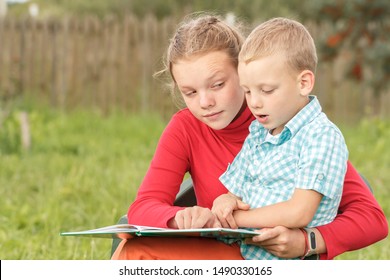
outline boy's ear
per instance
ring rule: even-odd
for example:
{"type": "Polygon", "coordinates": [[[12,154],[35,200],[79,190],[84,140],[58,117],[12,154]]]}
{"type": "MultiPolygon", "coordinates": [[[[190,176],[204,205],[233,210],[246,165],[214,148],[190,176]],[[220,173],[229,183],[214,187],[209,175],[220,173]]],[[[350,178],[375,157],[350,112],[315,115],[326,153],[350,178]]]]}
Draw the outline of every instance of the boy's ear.
{"type": "Polygon", "coordinates": [[[309,70],[305,70],[301,72],[298,78],[300,90],[301,90],[301,95],[306,96],[308,96],[312,91],[314,87],[315,81],[315,76],[313,72],[309,70]]]}

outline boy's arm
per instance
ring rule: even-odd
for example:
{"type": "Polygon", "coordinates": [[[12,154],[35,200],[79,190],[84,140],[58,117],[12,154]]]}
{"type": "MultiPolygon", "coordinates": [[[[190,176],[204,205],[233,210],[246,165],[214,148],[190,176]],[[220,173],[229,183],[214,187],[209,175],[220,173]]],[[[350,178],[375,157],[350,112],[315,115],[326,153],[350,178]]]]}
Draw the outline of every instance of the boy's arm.
{"type": "MultiPolygon", "coordinates": [[[[388,224],[382,208],[380,206],[352,164],[349,161],[340,205],[338,214],[333,222],[313,229],[316,235],[317,248],[316,252],[319,254],[321,259],[331,259],[345,252],[359,249],[372,244],[387,237],[388,233],[388,224]]],[[[260,235],[255,236],[252,240],[246,240],[246,243],[261,246],[276,256],[283,258],[289,258],[302,257],[306,243],[303,233],[298,229],[290,229],[280,226],[272,228],[264,228],[259,231],[260,235]]]]}
{"type": "Polygon", "coordinates": [[[234,212],[234,219],[239,227],[251,227],[255,228],[274,227],[280,225],[290,228],[294,228],[305,227],[313,218],[322,198],[323,195],[313,190],[300,189],[296,188],[292,196],[289,200],[266,206],[249,210],[248,211],[238,210],[234,212]]]}

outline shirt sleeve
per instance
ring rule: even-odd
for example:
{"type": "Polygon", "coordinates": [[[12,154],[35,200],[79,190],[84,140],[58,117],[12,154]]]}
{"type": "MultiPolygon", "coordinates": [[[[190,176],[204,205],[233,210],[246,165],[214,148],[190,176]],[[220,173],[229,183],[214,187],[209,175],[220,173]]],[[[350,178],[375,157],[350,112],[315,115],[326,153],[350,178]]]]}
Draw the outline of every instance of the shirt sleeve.
{"type": "Polygon", "coordinates": [[[160,227],[166,227],[169,220],[176,215],[176,212],[184,208],[173,206],[174,201],[178,192],[184,176],[189,167],[187,152],[185,143],[186,139],[184,130],[181,127],[181,123],[177,118],[173,118],[167,126],[161,136],[154,155],[148,170],[139,189],[135,200],[130,206],[127,214],[129,223],[140,225],[160,227]]]}
{"type": "Polygon", "coordinates": [[[234,159],[232,163],[228,165],[227,170],[221,175],[219,179],[222,184],[232,193],[238,197],[243,198],[245,189],[244,186],[245,182],[249,181],[247,172],[250,150],[250,136],[248,136],[244,143],[242,148],[234,159]]]}
{"type": "Polygon", "coordinates": [[[342,192],[342,187],[347,165],[348,155],[348,151],[343,137],[340,131],[336,128],[332,126],[319,126],[312,130],[306,138],[306,143],[300,155],[300,159],[298,165],[298,174],[296,184],[298,188],[307,189],[312,189],[332,199],[340,199],[342,192]]]}
{"type": "Polygon", "coordinates": [[[348,162],[341,201],[339,208],[339,212],[334,221],[326,225],[317,227],[320,232],[325,242],[327,249],[327,253],[320,256],[321,259],[331,259],[345,252],[360,249],[386,238],[388,234],[388,224],[383,211],[372,193],[359,174],[355,169],[350,162],[348,162]]]}

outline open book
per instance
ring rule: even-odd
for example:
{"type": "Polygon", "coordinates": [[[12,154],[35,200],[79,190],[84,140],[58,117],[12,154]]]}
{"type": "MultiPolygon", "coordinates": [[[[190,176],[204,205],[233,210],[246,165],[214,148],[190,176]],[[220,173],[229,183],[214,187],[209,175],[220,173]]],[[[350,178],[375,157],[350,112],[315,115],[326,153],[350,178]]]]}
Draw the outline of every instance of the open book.
{"type": "Polygon", "coordinates": [[[127,239],[134,236],[146,236],[150,237],[154,236],[167,237],[204,237],[215,238],[219,237],[228,238],[241,239],[251,237],[259,234],[254,231],[249,229],[212,228],[188,229],[173,229],[141,226],[126,224],[117,224],[115,225],[83,231],[65,232],[60,233],[61,236],[79,236],[94,237],[127,239]]]}

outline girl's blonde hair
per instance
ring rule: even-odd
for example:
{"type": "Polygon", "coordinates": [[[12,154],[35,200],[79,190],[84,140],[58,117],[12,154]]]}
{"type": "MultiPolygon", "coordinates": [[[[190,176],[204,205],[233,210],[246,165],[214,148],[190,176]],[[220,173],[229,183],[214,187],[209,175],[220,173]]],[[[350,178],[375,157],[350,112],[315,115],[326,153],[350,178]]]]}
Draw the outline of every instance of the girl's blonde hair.
{"type": "Polygon", "coordinates": [[[186,17],[179,25],[170,41],[165,57],[164,67],[161,71],[157,72],[155,76],[169,73],[170,79],[169,87],[175,100],[179,95],[177,93],[175,81],[172,71],[172,65],[183,59],[187,59],[196,55],[202,55],[214,51],[223,51],[227,53],[236,68],[238,65],[238,57],[244,38],[238,27],[231,26],[227,23],[219,16],[205,13],[193,14],[186,17]]]}
{"type": "Polygon", "coordinates": [[[297,21],[285,18],[274,18],[263,23],[258,26],[250,33],[242,47],[239,57],[240,62],[248,63],[262,57],[281,53],[286,56],[286,61],[291,70],[299,72],[305,70],[311,70],[314,74],[317,66],[317,54],[313,38],[305,27],[297,21]]]}

